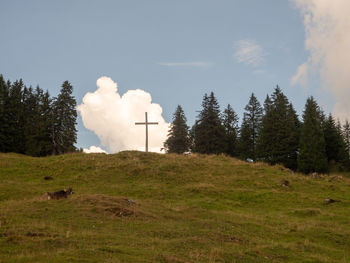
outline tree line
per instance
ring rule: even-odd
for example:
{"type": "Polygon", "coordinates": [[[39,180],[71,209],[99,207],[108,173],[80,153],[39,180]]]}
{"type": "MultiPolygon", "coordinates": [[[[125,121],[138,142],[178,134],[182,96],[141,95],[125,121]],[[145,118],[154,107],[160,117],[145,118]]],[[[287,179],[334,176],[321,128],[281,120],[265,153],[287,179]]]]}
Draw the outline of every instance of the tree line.
{"type": "Polygon", "coordinates": [[[76,120],[77,116],[76,107],[76,100],[72,95],[73,89],[72,85],[67,81],[63,82],[60,92],[57,97],[50,97],[49,91],[45,91],[38,86],[35,88],[25,86],[21,78],[12,83],[8,80],[6,81],[2,75],[0,75],[0,152],[12,152],[36,156],[41,156],[61,154],[76,151],[75,144],[77,139],[76,120]]]}
{"type": "Polygon", "coordinates": [[[245,160],[252,161],[262,161],[271,164],[281,164],[292,170],[307,173],[327,173],[330,169],[345,170],[350,170],[350,161],[349,157],[350,145],[350,125],[348,121],[342,126],[340,122],[335,120],[331,114],[326,116],[313,97],[307,99],[301,121],[292,104],[284,94],[281,89],[277,86],[272,94],[267,96],[262,106],[258,100],[252,92],[248,103],[245,108],[242,121],[240,126],[238,116],[230,104],[221,113],[219,104],[213,92],[204,95],[202,102],[202,107],[193,126],[189,128],[183,109],[180,105],[176,108],[164,147],[168,153],[178,153],[191,152],[207,154],[225,154],[245,160]]]}

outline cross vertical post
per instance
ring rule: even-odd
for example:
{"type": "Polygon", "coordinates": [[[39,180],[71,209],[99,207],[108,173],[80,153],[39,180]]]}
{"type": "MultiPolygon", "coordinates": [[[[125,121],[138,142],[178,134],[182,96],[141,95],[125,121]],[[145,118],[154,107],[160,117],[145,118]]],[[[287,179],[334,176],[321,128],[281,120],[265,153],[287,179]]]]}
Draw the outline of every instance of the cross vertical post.
{"type": "Polygon", "coordinates": [[[149,113],[145,112],[145,118],[146,134],[146,138],[145,147],[145,151],[148,152],[148,114],[149,113]]]}
{"type": "Polygon", "coordinates": [[[148,114],[149,113],[145,112],[145,122],[135,122],[135,125],[145,125],[146,131],[145,149],[145,152],[148,152],[148,125],[158,125],[158,122],[148,122],[148,114]]]}

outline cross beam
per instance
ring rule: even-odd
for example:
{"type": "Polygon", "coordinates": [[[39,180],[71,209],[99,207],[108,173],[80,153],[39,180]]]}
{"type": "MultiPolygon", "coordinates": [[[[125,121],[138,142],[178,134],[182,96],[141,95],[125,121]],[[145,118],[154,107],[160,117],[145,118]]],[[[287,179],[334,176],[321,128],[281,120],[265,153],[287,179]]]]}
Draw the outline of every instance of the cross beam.
{"type": "Polygon", "coordinates": [[[135,122],[135,125],[145,125],[146,127],[146,137],[145,152],[148,152],[148,125],[158,125],[158,122],[148,122],[148,115],[146,111],[145,114],[145,122],[135,122]]]}

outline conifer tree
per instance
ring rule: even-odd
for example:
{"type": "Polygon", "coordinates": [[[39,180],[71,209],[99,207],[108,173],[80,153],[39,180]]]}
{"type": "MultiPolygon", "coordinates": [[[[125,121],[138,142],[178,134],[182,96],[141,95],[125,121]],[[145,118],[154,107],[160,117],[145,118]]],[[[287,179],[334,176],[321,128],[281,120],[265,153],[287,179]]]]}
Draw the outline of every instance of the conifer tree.
{"type": "Polygon", "coordinates": [[[1,74],[0,76],[0,152],[6,152],[6,139],[7,141],[6,134],[7,129],[6,125],[8,121],[7,118],[6,106],[6,102],[8,99],[8,89],[5,80],[1,74]]]}
{"type": "Polygon", "coordinates": [[[264,112],[265,116],[266,114],[272,107],[272,101],[270,97],[268,96],[270,95],[267,95],[265,100],[264,103],[264,112]]]}
{"type": "Polygon", "coordinates": [[[7,135],[9,149],[6,150],[9,151],[19,153],[25,153],[25,149],[24,126],[24,120],[23,97],[23,93],[24,85],[22,79],[18,80],[20,81],[15,81],[11,86],[9,90],[9,98],[8,102],[6,106],[6,110],[8,114],[8,137],[7,135]]]}
{"type": "Polygon", "coordinates": [[[306,103],[305,108],[303,115],[303,124],[301,130],[299,149],[298,162],[298,170],[306,174],[314,172],[323,173],[328,171],[328,164],[326,150],[326,143],[324,138],[324,134],[321,125],[321,120],[322,118],[319,107],[313,97],[309,97],[306,103]]]}
{"type": "Polygon", "coordinates": [[[348,171],[349,169],[350,171],[350,124],[348,120],[346,120],[344,126],[343,124],[342,134],[345,146],[345,165],[348,171]]]}
{"type": "Polygon", "coordinates": [[[0,146],[1,148],[0,152],[9,152],[13,151],[13,146],[12,142],[13,140],[11,132],[12,132],[12,128],[9,126],[11,125],[13,121],[11,118],[12,111],[12,107],[10,107],[10,90],[12,85],[10,81],[8,80],[4,85],[2,82],[0,92],[2,93],[1,97],[3,110],[2,121],[0,124],[1,138],[0,146]]]}
{"type": "Polygon", "coordinates": [[[243,159],[247,159],[247,158],[251,159],[255,161],[257,156],[256,151],[258,137],[261,121],[263,114],[263,110],[259,102],[253,93],[252,93],[249,101],[247,105],[246,105],[240,132],[239,149],[240,155],[243,159]]]}
{"type": "Polygon", "coordinates": [[[265,102],[265,114],[262,119],[258,142],[258,154],[261,159],[271,164],[282,164],[288,168],[293,169],[297,169],[297,155],[299,136],[299,123],[298,118],[292,104],[290,104],[286,96],[282,92],[278,85],[271,97],[271,102],[267,99],[265,102]]]}
{"type": "Polygon", "coordinates": [[[204,95],[202,103],[202,109],[199,115],[194,128],[194,151],[199,153],[214,154],[223,153],[225,150],[225,130],[221,122],[219,105],[215,97],[213,91],[209,96],[206,94],[204,95]]]}
{"type": "Polygon", "coordinates": [[[345,155],[345,145],[342,136],[341,131],[337,126],[333,117],[330,113],[328,117],[325,121],[323,129],[324,133],[325,140],[326,146],[326,152],[329,164],[331,162],[338,162],[336,163],[342,162],[345,158],[344,153],[345,155]]]}
{"type": "Polygon", "coordinates": [[[223,120],[222,120],[225,131],[225,142],[226,146],[225,153],[231,156],[236,156],[237,154],[238,134],[238,117],[234,110],[233,109],[229,103],[223,113],[223,120]]]}
{"type": "Polygon", "coordinates": [[[34,93],[32,87],[27,88],[25,87],[23,91],[23,104],[24,126],[25,154],[33,156],[38,156],[38,145],[39,147],[38,139],[38,135],[39,131],[38,126],[40,126],[39,114],[38,109],[38,97],[34,93]]]}
{"type": "Polygon", "coordinates": [[[168,153],[174,153],[181,154],[189,151],[190,145],[189,128],[186,123],[186,118],[183,110],[181,106],[179,104],[173,116],[173,121],[170,126],[168,137],[164,144],[164,147],[168,153]]]}
{"type": "Polygon", "coordinates": [[[60,93],[53,103],[53,123],[52,132],[51,136],[53,145],[53,154],[59,154],[76,151],[74,144],[76,143],[77,135],[77,131],[75,127],[76,123],[77,114],[76,109],[76,101],[72,94],[73,88],[71,84],[66,80],[62,85],[60,93]]]}
{"type": "Polygon", "coordinates": [[[40,93],[39,99],[40,127],[37,128],[40,130],[40,149],[39,156],[46,156],[52,153],[52,140],[51,136],[53,119],[52,100],[50,97],[48,90],[44,93],[40,93]]]}

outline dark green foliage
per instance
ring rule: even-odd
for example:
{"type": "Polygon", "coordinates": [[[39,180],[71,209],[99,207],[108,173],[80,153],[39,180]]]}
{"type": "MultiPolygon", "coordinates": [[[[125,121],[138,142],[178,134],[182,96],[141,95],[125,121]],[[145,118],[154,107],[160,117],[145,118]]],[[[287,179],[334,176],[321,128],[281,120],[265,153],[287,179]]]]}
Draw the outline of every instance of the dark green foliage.
{"type": "Polygon", "coordinates": [[[0,74],[0,152],[11,152],[22,153],[34,156],[45,156],[53,153],[53,142],[52,137],[53,131],[53,127],[56,127],[59,135],[62,143],[68,150],[56,152],[61,153],[71,151],[75,149],[72,145],[76,140],[76,135],[75,124],[76,114],[75,107],[76,103],[73,97],[66,96],[71,91],[71,87],[66,87],[64,92],[59,95],[57,112],[61,113],[60,117],[65,114],[72,114],[59,118],[54,118],[54,114],[50,96],[48,92],[44,93],[38,86],[35,90],[31,87],[25,87],[22,80],[16,81],[14,83],[6,82],[0,74]],[[72,137],[67,132],[69,122],[71,125],[72,137]],[[72,109],[70,110],[59,110],[60,107],[72,109]],[[61,125],[65,125],[64,129],[61,125]],[[75,121],[68,121],[66,119],[75,121]]]}
{"type": "Polygon", "coordinates": [[[306,103],[305,108],[303,115],[303,124],[301,130],[299,149],[298,164],[298,170],[306,174],[314,172],[323,173],[328,171],[328,164],[326,150],[326,143],[324,138],[324,134],[321,125],[322,115],[319,107],[313,97],[309,97],[306,103]]]}
{"type": "Polygon", "coordinates": [[[53,127],[52,132],[53,150],[53,154],[61,154],[76,151],[75,145],[77,138],[77,131],[75,127],[76,123],[77,114],[76,109],[76,99],[72,96],[73,88],[69,82],[65,81],[62,85],[60,93],[53,103],[53,127]]]}
{"type": "Polygon", "coordinates": [[[6,135],[8,127],[7,126],[8,118],[6,110],[6,104],[8,100],[8,88],[6,83],[2,75],[0,75],[0,152],[5,152],[6,150],[6,142],[7,138],[6,135]]]}
{"type": "Polygon", "coordinates": [[[290,104],[286,96],[282,93],[281,89],[277,86],[272,96],[265,101],[265,114],[262,119],[261,126],[259,133],[258,144],[257,148],[259,158],[271,164],[282,164],[287,167],[294,170],[297,168],[297,155],[299,136],[299,123],[298,118],[292,104],[290,104]]]}
{"type": "Polygon", "coordinates": [[[11,147],[11,151],[19,153],[25,153],[25,148],[24,127],[25,123],[24,116],[24,111],[23,98],[24,92],[23,94],[24,85],[22,79],[18,80],[20,81],[15,81],[11,86],[9,92],[9,100],[6,109],[8,116],[8,136],[7,136],[9,147],[11,147]]]}
{"type": "Polygon", "coordinates": [[[345,124],[343,126],[343,136],[346,147],[347,152],[350,153],[350,124],[348,120],[346,120],[345,124]]]}
{"type": "Polygon", "coordinates": [[[238,117],[234,110],[233,109],[229,103],[223,113],[223,120],[222,120],[225,131],[225,142],[226,146],[225,153],[231,156],[237,156],[238,133],[238,117]]]}
{"type": "Polygon", "coordinates": [[[253,93],[252,93],[249,101],[245,108],[243,119],[240,132],[239,149],[240,154],[241,158],[245,159],[249,158],[256,161],[256,149],[259,130],[263,113],[263,110],[259,102],[253,93]]]}
{"type": "Polygon", "coordinates": [[[189,151],[190,145],[189,127],[187,126],[186,121],[187,121],[183,110],[181,106],[179,104],[173,116],[173,121],[170,127],[169,134],[168,132],[168,137],[164,144],[164,147],[168,153],[176,153],[181,154],[189,151]]]}
{"type": "Polygon", "coordinates": [[[269,96],[270,95],[267,95],[265,100],[264,103],[264,113],[266,114],[272,107],[272,102],[269,96]]]}
{"type": "Polygon", "coordinates": [[[347,119],[344,125],[343,124],[342,135],[343,139],[345,148],[345,165],[348,171],[349,169],[350,171],[350,125],[347,119]]]}
{"type": "Polygon", "coordinates": [[[223,153],[225,150],[225,130],[221,122],[219,105],[215,97],[213,91],[209,96],[205,93],[202,103],[202,110],[199,115],[194,127],[194,151],[199,153],[214,154],[223,153]]]}
{"type": "Polygon", "coordinates": [[[38,85],[34,92],[31,86],[29,89],[25,89],[26,96],[24,101],[25,123],[25,135],[26,149],[25,153],[29,155],[36,156],[45,156],[51,154],[52,150],[52,145],[50,137],[51,129],[52,125],[51,110],[51,100],[48,92],[44,93],[42,89],[41,90],[38,85]]]}
{"type": "Polygon", "coordinates": [[[345,159],[345,145],[341,132],[341,127],[337,126],[334,119],[331,114],[330,114],[328,118],[325,120],[323,128],[325,139],[326,147],[326,151],[328,162],[335,162],[339,163],[345,159]]]}

